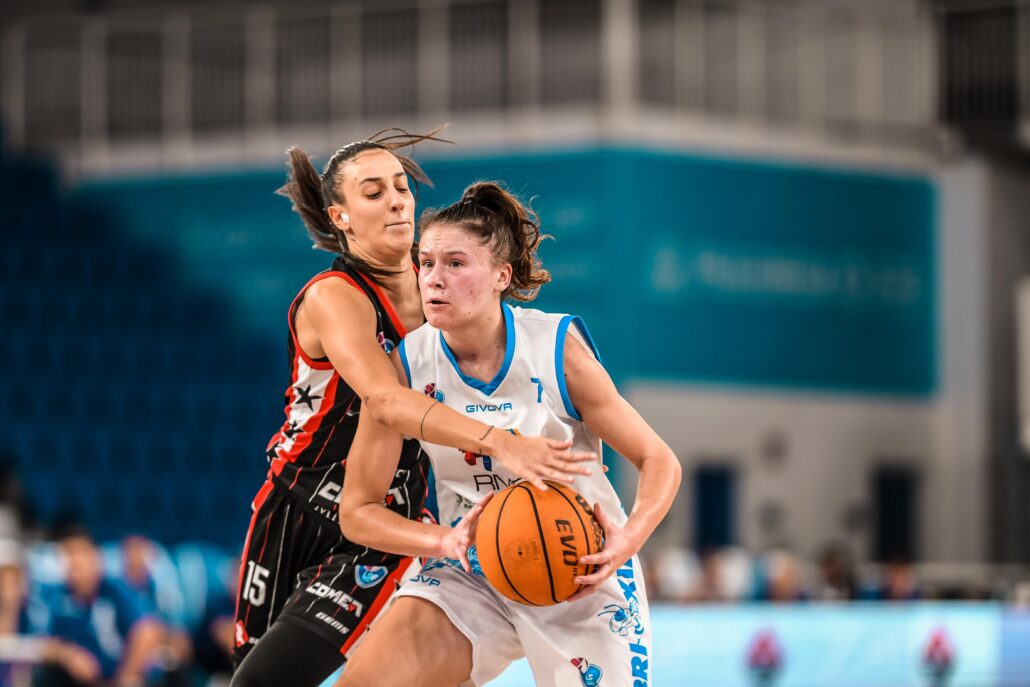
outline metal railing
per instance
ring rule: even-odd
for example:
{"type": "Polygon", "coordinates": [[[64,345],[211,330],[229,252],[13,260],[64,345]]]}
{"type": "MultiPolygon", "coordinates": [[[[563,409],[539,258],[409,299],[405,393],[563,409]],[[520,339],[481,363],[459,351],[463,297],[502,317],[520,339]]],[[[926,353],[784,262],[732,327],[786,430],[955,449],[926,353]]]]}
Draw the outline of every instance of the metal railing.
{"type": "Polygon", "coordinates": [[[837,141],[918,148],[929,144],[936,124],[936,61],[933,17],[922,12],[880,12],[833,10],[798,2],[763,3],[735,0],[403,0],[386,4],[351,2],[305,11],[269,5],[221,5],[191,10],[149,10],[23,22],[2,35],[2,106],[7,138],[14,147],[75,155],[132,145],[156,146],[172,150],[222,138],[247,142],[309,127],[364,126],[407,119],[435,121],[465,117],[586,112],[601,134],[632,133],[642,111],[695,122],[736,123],[800,132],[837,141]]]}

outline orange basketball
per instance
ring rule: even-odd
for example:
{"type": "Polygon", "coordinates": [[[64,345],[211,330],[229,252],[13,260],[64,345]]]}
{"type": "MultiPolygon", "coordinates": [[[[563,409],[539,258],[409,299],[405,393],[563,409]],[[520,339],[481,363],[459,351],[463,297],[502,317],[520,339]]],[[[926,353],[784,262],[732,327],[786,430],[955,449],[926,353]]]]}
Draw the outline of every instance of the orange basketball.
{"type": "Polygon", "coordinates": [[[586,500],[570,487],[548,480],[548,491],[542,492],[528,483],[518,483],[496,494],[483,511],[478,522],[475,544],[480,565],[488,581],[505,597],[527,605],[546,606],[562,602],[583,587],[573,582],[576,576],[593,573],[597,566],[580,565],[579,557],[598,552],[602,545],[603,532],[586,500]]]}

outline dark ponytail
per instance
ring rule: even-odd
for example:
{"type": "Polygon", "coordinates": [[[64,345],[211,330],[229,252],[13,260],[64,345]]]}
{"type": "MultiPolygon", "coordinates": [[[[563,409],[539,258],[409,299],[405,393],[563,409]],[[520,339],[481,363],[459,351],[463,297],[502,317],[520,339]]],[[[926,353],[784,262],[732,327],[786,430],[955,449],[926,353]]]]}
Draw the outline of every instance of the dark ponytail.
{"type": "Polygon", "coordinates": [[[302,219],[315,248],[339,254],[348,265],[376,281],[394,273],[372,265],[350,253],[345,234],[332,223],[327,210],[331,204],[345,202],[340,187],[339,173],[345,162],[368,150],[384,150],[394,154],[413,183],[416,198],[421,184],[432,185],[430,179],[414,160],[396,151],[402,148],[409,147],[423,141],[451,142],[436,136],[445,127],[440,127],[427,134],[411,134],[396,128],[383,130],[364,140],[353,142],[337,150],[327,163],[322,173],[318,173],[305,152],[297,147],[288,149],[288,180],[276,193],[291,199],[293,208],[302,219]]]}
{"type": "Polygon", "coordinates": [[[547,235],[541,235],[539,219],[536,213],[498,183],[486,181],[474,183],[465,190],[461,199],[447,208],[425,211],[419,222],[423,234],[432,226],[438,224],[457,224],[481,240],[484,245],[490,245],[495,259],[499,264],[508,263],[512,266],[511,284],[501,296],[524,302],[534,300],[541,286],[551,280],[549,272],[543,268],[537,253],[538,246],[547,235]]]}

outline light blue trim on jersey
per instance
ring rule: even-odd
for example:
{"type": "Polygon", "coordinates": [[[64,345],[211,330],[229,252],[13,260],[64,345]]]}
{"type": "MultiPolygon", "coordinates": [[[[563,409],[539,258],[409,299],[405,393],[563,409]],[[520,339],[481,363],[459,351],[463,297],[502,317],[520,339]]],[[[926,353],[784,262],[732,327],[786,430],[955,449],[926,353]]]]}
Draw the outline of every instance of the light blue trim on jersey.
{"type": "Polygon", "coordinates": [[[405,340],[403,337],[398,346],[398,353],[402,362],[407,379],[409,388],[412,384],[412,380],[410,368],[406,353],[405,340]]]}
{"type": "Polygon", "coordinates": [[[457,373],[465,384],[480,391],[486,396],[490,396],[502,383],[510,367],[513,357],[515,345],[515,329],[513,315],[511,308],[505,304],[501,303],[506,331],[506,347],[504,360],[498,372],[489,383],[466,375],[462,372],[451,351],[447,344],[442,331],[439,334],[440,343],[443,351],[457,373]]]}
{"type": "Polygon", "coordinates": [[[558,386],[567,414],[579,422],[583,420],[571,402],[566,385],[564,371],[564,346],[568,328],[570,324],[574,323],[593,353],[596,359],[601,362],[600,354],[583,320],[579,316],[567,315],[560,320],[557,330],[555,349],[555,367],[558,386]]]}

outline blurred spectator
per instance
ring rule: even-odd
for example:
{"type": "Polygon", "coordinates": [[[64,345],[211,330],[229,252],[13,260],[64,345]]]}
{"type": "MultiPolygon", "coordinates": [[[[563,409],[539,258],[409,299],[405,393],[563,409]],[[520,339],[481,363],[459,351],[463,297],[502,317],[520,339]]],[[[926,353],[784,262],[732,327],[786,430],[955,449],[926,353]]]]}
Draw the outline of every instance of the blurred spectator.
{"type": "Polygon", "coordinates": [[[0,538],[15,540],[22,540],[24,532],[34,530],[36,525],[34,515],[23,484],[17,470],[14,458],[7,454],[0,454],[0,538]]]}
{"type": "Polygon", "coordinates": [[[696,579],[687,596],[687,600],[694,603],[719,602],[727,600],[723,597],[721,589],[721,561],[718,549],[709,549],[701,553],[700,575],[696,579]]]}
{"type": "Polygon", "coordinates": [[[862,589],[859,597],[863,600],[892,601],[914,601],[922,598],[922,592],[918,584],[914,567],[908,559],[899,557],[889,561],[882,566],[879,579],[869,586],[862,589]]]}
{"type": "MultiPolygon", "coordinates": [[[[7,638],[27,634],[26,608],[27,584],[22,564],[19,544],[15,539],[0,540],[0,637],[7,638]]],[[[11,662],[4,661],[0,663],[0,685],[13,685],[13,667],[11,662]]]]}
{"type": "Polygon", "coordinates": [[[193,643],[182,621],[182,601],[173,570],[159,572],[157,548],[153,542],[141,535],[130,535],[123,539],[120,547],[122,579],[139,597],[144,611],[157,617],[161,621],[163,636],[157,655],[158,666],[166,673],[165,685],[189,684],[184,669],[191,663],[193,656],[193,643]]]}
{"type": "Polygon", "coordinates": [[[149,664],[162,640],[163,633],[160,623],[145,614],[137,597],[121,582],[104,576],[100,551],[87,531],[79,525],[68,525],[61,529],[56,539],[60,557],[64,565],[66,581],[44,597],[48,612],[45,634],[74,646],[79,664],[70,666],[65,660],[38,670],[33,683],[39,687],[71,687],[96,684],[96,677],[116,685],[142,685],[149,664]],[[87,656],[93,663],[87,671],[87,656]]]}
{"type": "Polygon", "coordinates": [[[1025,611],[1030,611],[1030,582],[1021,582],[1016,585],[1010,595],[1013,606],[1018,610],[1025,611]]]}
{"type": "Polygon", "coordinates": [[[48,663],[77,679],[81,683],[89,683],[99,678],[99,666],[95,658],[87,651],[73,644],[52,638],[29,636],[35,627],[45,622],[46,611],[36,604],[33,614],[30,610],[29,583],[26,575],[21,543],[12,539],[2,539],[0,543],[0,636],[4,641],[4,660],[0,666],[0,684],[5,686],[15,684],[15,664],[31,664],[48,663]]]}
{"type": "Polygon", "coordinates": [[[807,600],[809,595],[806,588],[804,571],[801,563],[795,556],[784,550],[772,550],[764,557],[763,578],[764,583],[759,586],[757,597],[760,600],[782,603],[788,603],[807,600]]]}
{"type": "Polygon", "coordinates": [[[669,547],[660,550],[644,568],[645,575],[649,576],[647,587],[652,597],[656,599],[681,602],[688,601],[701,573],[697,558],[690,550],[679,547],[669,547]]]}
{"type": "Polygon", "coordinates": [[[224,566],[219,577],[221,583],[210,589],[204,612],[194,634],[195,656],[195,664],[207,674],[229,676],[233,670],[231,657],[234,645],[235,617],[235,603],[238,580],[239,558],[224,566]]]}
{"type": "Polygon", "coordinates": [[[23,564],[20,543],[14,539],[1,539],[0,544],[0,635],[7,636],[26,633],[28,629],[27,608],[27,581],[23,564]]]}
{"type": "Polygon", "coordinates": [[[823,548],[818,560],[819,574],[814,595],[815,599],[821,601],[846,601],[856,599],[857,585],[853,562],[850,552],[844,544],[834,543],[823,548]]]}
{"type": "Polygon", "coordinates": [[[691,602],[728,602],[739,601],[749,596],[752,580],[752,564],[750,555],[742,549],[733,547],[719,549],[711,549],[703,552],[701,556],[700,574],[696,578],[686,599],[691,602]]]}
{"type": "Polygon", "coordinates": [[[754,560],[752,555],[742,547],[728,547],[723,549],[720,555],[721,567],[720,583],[722,596],[728,601],[742,601],[751,599],[754,583],[754,560]]]}

